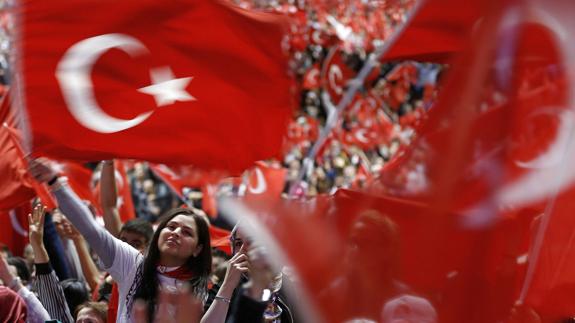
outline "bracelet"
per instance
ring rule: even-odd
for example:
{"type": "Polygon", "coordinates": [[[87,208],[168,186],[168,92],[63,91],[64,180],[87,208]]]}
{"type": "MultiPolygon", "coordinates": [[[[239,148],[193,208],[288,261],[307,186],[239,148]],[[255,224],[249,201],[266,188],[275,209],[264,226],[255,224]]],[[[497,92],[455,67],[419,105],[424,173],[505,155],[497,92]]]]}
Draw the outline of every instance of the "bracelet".
{"type": "Polygon", "coordinates": [[[50,186],[51,186],[58,180],[58,176],[56,175],[46,183],[50,186]]]}
{"type": "Polygon", "coordinates": [[[231,299],[229,298],[224,297],[220,296],[215,296],[215,300],[220,300],[224,302],[229,304],[230,302],[231,304],[231,299]]]}

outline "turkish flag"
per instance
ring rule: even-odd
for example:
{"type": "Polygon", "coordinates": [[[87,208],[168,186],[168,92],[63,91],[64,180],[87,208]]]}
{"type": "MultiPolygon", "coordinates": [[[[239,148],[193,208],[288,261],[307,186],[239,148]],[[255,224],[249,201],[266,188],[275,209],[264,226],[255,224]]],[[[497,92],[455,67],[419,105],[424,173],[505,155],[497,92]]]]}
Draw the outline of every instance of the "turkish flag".
{"type": "Polygon", "coordinates": [[[382,58],[387,61],[396,60],[412,60],[445,63],[449,61],[453,55],[462,51],[467,44],[473,28],[482,17],[482,1],[434,0],[428,0],[423,2],[411,21],[407,21],[408,24],[396,42],[382,58]]]}
{"type": "Polygon", "coordinates": [[[258,201],[275,203],[280,199],[284,188],[287,172],[286,168],[269,165],[259,160],[254,167],[248,172],[245,198],[250,201],[258,201]]]}
{"type": "Polygon", "coordinates": [[[160,2],[151,0],[137,1],[88,0],[84,1],[57,0],[49,2],[24,1],[19,9],[23,15],[22,24],[17,26],[21,36],[17,41],[22,50],[23,91],[31,129],[33,151],[58,159],[97,160],[116,158],[130,158],[176,164],[192,164],[201,168],[240,171],[250,166],[254,161],[275,156],[280,152],[282,139],[291,113],[290,79],[287,74],[287,58],[280,47],[286,20],[279,15],[246,11],[223,1],[182,1],[160,2]]]}
{"type": "Polygon", "coordinates": [[[94,195],[92,188],[92,171],[79,163],[66,161],[54,162],[54,169],[58,171],[59,174],[68,178],[68,183],[73,190],[81,199],[89,201],[94,207],[99,208],[99,204],[98,200],[94,195]]]}
{"type": "Polygon", "coordinates": [[[31,199],[38,196],[48,209],[52,209],[56,207],[55,202],[44,185],[37,182],[27,173],[27,163],[24,158],[24,153],[20,143],[20,135],[18,131],[8,126],[5,122],[0,128],[0,178],[3,178],[0,182],[0,210],[8,210],[30,202],[31,199]]]}
{"type": "Polygon", "coordinates": [[[211,225],[209,227],[210,237],[210,241],[211,247],[217,248],[225,252],[229,255],[231,255],[231,248],[229,239],[230,239],[231,232],[227,230],[211,225]]]}
{"type": "Polygon", "coordinates": [[[6,245],[15,256],[23,256],[23,252],[25,247],[28,242],[28,221],[27,216],[32,210],[30,204],[25,204],[9,211],[0,211],[0,242],[6,245]]]}
{"type": "Polygon", "coordinates": [[[17,145],[13,141],[8,128],[5,124],[0,129],[0,172],[2,179],[0,182],[0,209],[7,210],[30,201],[36,194],[32,187],[31,183],[26,176],[26,163],[20,158],[17,145]]]}

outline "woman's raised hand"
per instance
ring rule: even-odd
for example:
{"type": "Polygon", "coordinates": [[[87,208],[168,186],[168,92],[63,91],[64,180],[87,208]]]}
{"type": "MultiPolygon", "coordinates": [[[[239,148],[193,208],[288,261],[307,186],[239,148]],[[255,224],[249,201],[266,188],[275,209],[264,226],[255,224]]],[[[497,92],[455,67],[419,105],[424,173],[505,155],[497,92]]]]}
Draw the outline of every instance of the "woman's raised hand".
{"type": "Polygon", "coordinates": [[[36,159],[28,159],[28,171],[37,181],[42,182],[48,182],[54,179],[58,175],[49,165],[47,160],[40,158],[36,159]]]}
{"type": "Polygon", "coordinates": [[[29,231],[28,229],[30,243],[34,247],[39,247],[43,245],[44,223],[46,207],[40,204],[37,204],[32,211],[32,213],[28,215],[29,231]]]}

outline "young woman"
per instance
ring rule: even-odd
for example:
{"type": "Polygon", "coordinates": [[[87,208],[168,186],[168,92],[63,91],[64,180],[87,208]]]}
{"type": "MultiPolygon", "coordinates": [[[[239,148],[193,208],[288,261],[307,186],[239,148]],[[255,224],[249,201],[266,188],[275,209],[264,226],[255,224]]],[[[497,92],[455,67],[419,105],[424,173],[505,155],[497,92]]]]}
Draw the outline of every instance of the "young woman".
{"type": "MultiPolygon", "coordinates": [[[[132,308],[136,299],[143,299],[148,305],[148,317],[155,318],[158,291],[177,291],[189,284],[195,296],[204,301],[207,297],[207,284],[211,267],[211,251],[208,224],[204,217],[188,209],[181,208],[173,209],[165,214],[154,235],[145,256],[124,242],[114,237],[96,222],[88,209],[69,187],[65,178],[59,178],[51,168],[39,160],[32,160],[29,166],[29,171],[38,181],[48,183],[61,209],[98,255],[107,270],[118,284],[119,300],[116,322],[133,322],[132,308]]],[[[242,266],[230,266],[227,277],[214,301],[203,316],[201,322],[224,323],[228,309],[230,297],[241,275],[242,266]]],[[[169,312],[173,316],[176,310],[172,308],[169,312]]]]}

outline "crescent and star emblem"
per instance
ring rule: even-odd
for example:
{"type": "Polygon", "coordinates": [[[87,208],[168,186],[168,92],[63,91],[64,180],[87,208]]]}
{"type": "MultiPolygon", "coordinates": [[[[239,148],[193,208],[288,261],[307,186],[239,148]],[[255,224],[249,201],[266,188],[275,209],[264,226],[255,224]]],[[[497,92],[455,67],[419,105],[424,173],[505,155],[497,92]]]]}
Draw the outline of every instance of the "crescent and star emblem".
{"type": "MultiPolygon", "coordinates": [[[[149,50],[137,39],[128,35],[115,33],[88,38],[75,44],[68,49],[58,64],[56,71],[56,76],[67,107],[71,114],[80,124],[89,129],[101,133],[114,133],[137,126],[154,114],[154,110],[143,113],[131,119],[121,119],[113,117],[105,113],[98,104],[95,98],[91,76],[92,70],[94,65],[102,55],[111,49],[120,49],[132,57],[150,54],[149,50]]],[[[153,96],[157,106],[162,107],[177,102],[192,101],[197,100],[185,90],[194,77],[175,78],[172,69],[167,66],[150,69],[151,85],[138,89],[139,92],[153,96]]]]}
{"type": "Polygon", "coordinates": [[[254,171],[256,178],[257,183],[256,187],[253,187],[251,181],[249,181],[248,185],[248,189],[250,193],[255,194],[260,194],[264,193],[267,189],[267,186],[266,181],[264,175],[262,171],[259,167],[257,167],[252,171],[254,171]]]}

